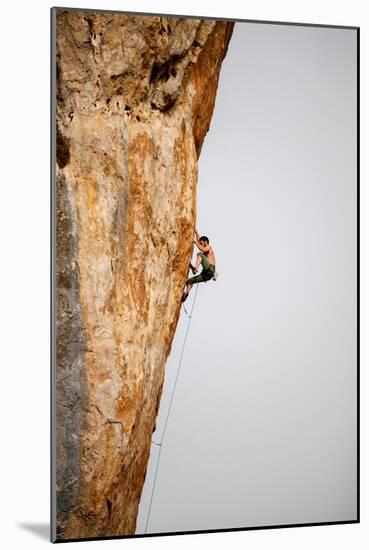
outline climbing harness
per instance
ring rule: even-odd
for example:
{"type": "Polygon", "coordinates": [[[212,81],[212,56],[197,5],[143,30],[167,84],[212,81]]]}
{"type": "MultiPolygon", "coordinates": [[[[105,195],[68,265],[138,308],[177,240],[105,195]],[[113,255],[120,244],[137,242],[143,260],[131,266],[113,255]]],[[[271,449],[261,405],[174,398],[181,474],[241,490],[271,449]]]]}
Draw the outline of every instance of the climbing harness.
{"type": "Polygon", "coordinates": [[[199,285],[196,285],[196,289],[194,299],[192,303],[190,315],[187,315],[189,319],[179,361],[179,365],[177,371],[175,379],[172,393],[169,405],[164,424],[161,441],[159,443],[152,440],[152,444],[159,447],[159,452],[156,467],[153,484],[150,500],[148,513],[145,528],[145,533],[146,535],[149,522],[151,511],[154,494],[156,486],[157,479],[160,462],[161,454],[162,447],[171,410],[181,367],[188,335],[194,308],[197,296],[199,285]]]}

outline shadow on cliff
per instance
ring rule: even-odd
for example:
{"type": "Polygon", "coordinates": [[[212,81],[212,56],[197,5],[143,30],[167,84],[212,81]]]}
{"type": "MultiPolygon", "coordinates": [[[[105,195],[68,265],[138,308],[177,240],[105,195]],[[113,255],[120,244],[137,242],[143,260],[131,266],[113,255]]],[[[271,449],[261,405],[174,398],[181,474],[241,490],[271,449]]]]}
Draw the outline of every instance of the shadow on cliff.
{"type": "Polygon", "coordinates": [[[18,523],[17,526],[23,529],[31,532],[44,540],[50,541],[49,523],[18,523]]]}

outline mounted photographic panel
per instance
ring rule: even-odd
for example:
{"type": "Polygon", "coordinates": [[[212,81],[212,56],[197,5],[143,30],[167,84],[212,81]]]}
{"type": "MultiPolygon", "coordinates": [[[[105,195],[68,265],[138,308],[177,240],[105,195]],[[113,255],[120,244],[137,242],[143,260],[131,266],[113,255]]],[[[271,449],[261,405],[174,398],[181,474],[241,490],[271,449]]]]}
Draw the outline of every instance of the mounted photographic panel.
{"type": "Polygon", "coordinates": [[[358,93],[359,29],[353,27],[203,18],[194,15],[142,14],[60,7],[51,9],[52,247],[52,374],[51,517],[53,542],[354,522],[359,521],[358,460],[358,184],[358,93]]]}

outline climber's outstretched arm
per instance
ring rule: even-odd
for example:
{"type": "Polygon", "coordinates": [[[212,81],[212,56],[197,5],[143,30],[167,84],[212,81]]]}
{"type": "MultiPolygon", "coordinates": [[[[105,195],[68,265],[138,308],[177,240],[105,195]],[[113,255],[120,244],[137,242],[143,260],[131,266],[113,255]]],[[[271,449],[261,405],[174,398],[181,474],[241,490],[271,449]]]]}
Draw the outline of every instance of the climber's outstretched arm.
{"type": "Polygon", "coordinates": [[[199,233],[197,229],[195,229],[195,235],[196,239],[193,241],[200,251],[204,252],[208,252],[210,249],[210,248],[209,244],[202,244],[198,241],[200,241],[200,238],[199,233]]]}

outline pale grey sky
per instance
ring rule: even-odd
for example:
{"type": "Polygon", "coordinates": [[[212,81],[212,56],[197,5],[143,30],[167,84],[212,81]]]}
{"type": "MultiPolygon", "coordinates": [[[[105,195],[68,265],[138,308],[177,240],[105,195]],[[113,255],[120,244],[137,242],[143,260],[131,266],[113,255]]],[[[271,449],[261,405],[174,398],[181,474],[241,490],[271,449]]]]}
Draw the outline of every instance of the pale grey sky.
{"type": "MultiPolygon", "coordinates": [[[[216,253],[219,279],[200,286],[166,434],[148,528],[149,533],[356,519],[356,155],[356,31],[350,30],[243,23],[238,22],[222,68],[214,115],[200,158],[198,193],[198,229],[209,236],[216,253]]],[[[188,320],[182,312],[166,371],[166,379],[155,439],[160,440],[188,320]]],[[[138,518],[137,533],[143,533],[159,448],[153,447],[138,518]]],[[[195,288],[187,303],[190,308],[195,288]]]]}

